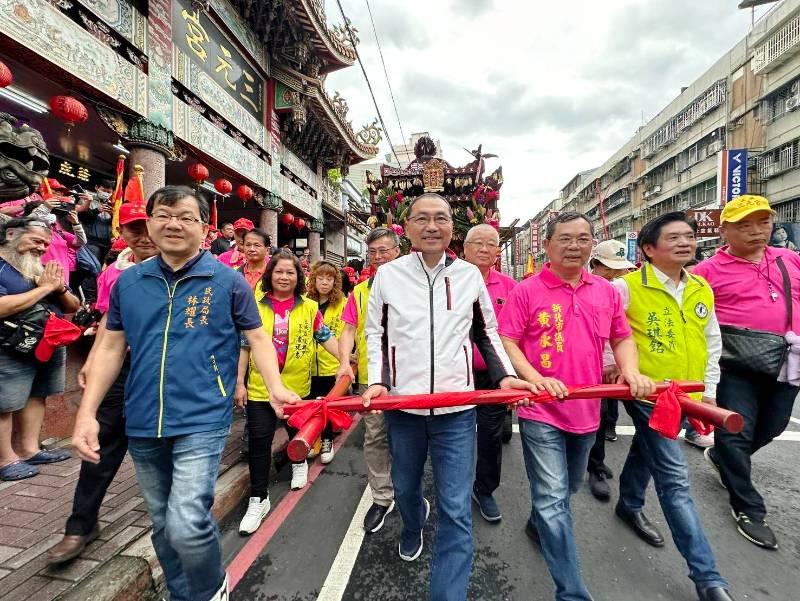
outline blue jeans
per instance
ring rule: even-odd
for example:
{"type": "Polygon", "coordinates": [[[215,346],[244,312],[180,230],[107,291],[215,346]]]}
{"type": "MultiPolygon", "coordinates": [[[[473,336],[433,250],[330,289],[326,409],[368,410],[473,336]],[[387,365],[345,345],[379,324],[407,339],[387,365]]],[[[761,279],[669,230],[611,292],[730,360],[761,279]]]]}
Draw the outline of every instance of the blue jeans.
{"type": "Polygon", "coordinates": [[[728,587],[727,581],[717,572],[713,552],[705,534],[689,490],[688,467],[679,442],[662,436],[648,426],[652,409],[638,403],[625,403],[626,409],[633,421],[636,431],[620,479],[620,504],[629,511],[636,512],[642,511],[645,504],[645,492],[652,475],[660,504],[677,548],[688,564],[690,577],[699,590],[711,587],[728,587]]]}
{"type": "Polygon", "coordinates": [[[555,601],[592,601],[581,574],[570,509],[570,496],[579,489],[587,469],[588,456],[595,439],[595,433],[581,434],[572,434],[541,422],[519,419],[524,461],[531,490],[532,508],[529,520],[538,529],[543,554],[556,588],[555,601]]]}
{"type": "Polygon", "coordinates": [[[430,451],[436,494],[438,521],[434,542],[431,570],[430,601],[466,601],[473,557],[471,490],[474,475],[476,416],[474,408],[462,412],[432,416],[417,415],[399,411],[385,412],[385,417],[392,463],[391,469],[395,501],[402,518],[404,530],[418,534],[424,527],[424,511],[422,489],[422,477],[427,456],[430,451]]]}
{"type": "Polygon", "coordinates": [[[172,601],[208,601],[221,588],[225,575],[222,562],[218,527],[210,511],[214,501],[214,489],[221,456],[231,427],[227,426],[217,430],[161,439],[129,437],[129,450],[134,462],[139,483],[153,526],[152,541],[163,570],[172,601]]]}

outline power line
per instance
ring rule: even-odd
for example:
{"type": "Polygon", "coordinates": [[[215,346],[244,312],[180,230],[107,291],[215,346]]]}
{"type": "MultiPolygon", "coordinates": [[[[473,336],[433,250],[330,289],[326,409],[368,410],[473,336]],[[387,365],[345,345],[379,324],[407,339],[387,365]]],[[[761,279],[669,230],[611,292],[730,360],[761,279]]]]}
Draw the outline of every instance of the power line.
{"type": "MultiPolygon", "coordinates": [[[[400,162],[390,138],[389,133],[379,108],[370,82],[362,61],[351,29],[345,26],[346,29],[364,78],[366,82],[376,111],[387,140],[394,155],[398,165],[401,166],[400,162]]],[[[339,9],[346,26],[348,20],[345,14],[340,0],[336,0],[339,9]]]]}
{"type": "Polygon", "coordinates": [[[404,143],[407,139],[404,133],[401,122],[398,109],[395,100],[390,80],[379,40],[377,31],[369,2],[369,0],[365,0],[368,12],[372,26],[379,54],[383,68],[386,80],[393,106],[400,132],[404,143]]]}

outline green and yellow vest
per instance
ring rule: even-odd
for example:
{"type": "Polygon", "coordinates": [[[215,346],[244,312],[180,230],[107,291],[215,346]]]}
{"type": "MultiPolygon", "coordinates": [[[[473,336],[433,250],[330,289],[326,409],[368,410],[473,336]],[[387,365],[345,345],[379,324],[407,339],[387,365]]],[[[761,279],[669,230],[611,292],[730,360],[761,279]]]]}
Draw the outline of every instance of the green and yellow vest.
{"type": "MultiPolygon", "coordinates": [[[[284,366],[281,372],[281,379],[285,387],[304,399],[310,392],[311,374],[315,356],[314,323],[318,310],[318,303],[301,296],[295,303],[289,316],[288,349],[284,366]]],[[[269,401],[269,393],[265,383],[251,356],[249,368],[248,401],[269,401]]],[[[271,339],[273,333],[275,314],[259,283],[255,291],[258,309],[262,319],[264,330],[271,339]]]]}
{"type": "MultiPolygon", "coordinates": [[[[704,381],[708,355],[705,328],[714,311],[714,295],[709,285],[702,277],[689,274],[681,307],[656,276],[651,265],[647,262],[640,270],[623,276],[630,292],[630,303],[626,313],[638,348],[640,373],[660,382],[666,379],[704,381]]],[[[702,393],[693,393],[691,397],[699,401],[702,397],[702,393]]]]}
{"type": "MultiPolygon", "coordinates": [[[[315,342],[316,346],[316,359],[313,366],[312,375],[317,376],[334,376],[338,370],[339,366],[339,361],[324,348],[322,344],[315,342]]],[[[344,327],[344,323],[341,318],[347,299],[343,297],[336,306],[329,303],[323,316],[325,323],[337,340],[340,336],[344,327]]]]}

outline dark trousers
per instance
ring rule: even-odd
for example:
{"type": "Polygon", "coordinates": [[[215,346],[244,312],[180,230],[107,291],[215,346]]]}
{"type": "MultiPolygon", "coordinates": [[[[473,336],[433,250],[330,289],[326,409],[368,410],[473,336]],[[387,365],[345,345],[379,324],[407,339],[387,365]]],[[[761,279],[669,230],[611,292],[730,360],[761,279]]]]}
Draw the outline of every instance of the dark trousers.
{"type": "MultiPolygon", "coordinates": [[[[477,432],[477,453],[474,488],[479,494],[490,495],[499,487],[501,478],[502,456],[502,441],[503,425],[507,409],[505,405],[480,405],[476,408],[477,432]]],[[[489,380],[488,373],[484,371],[474,371],[475,389],[480,390],[490,390],[495,388],[494,383],[489,380]]]]}
{"type": "Polygon", "coordinates": [[[83,461],[75,490],[72,513],[66,523],[65,534],[85,536],[91,532],[97,523],[99,510],[106,493],[118,471],[127,451],[128,441],[125,431],[124,406],[124,389],[131,361],[126,357],[119,375],[109,390],[98,409],[97,416],[99,427],[100,461],[96,464],[83,461]]]}
{"type": "Polygon", "coordinates": [[[611,470],[604,464],[605,456],[605,446],[606,442],[605,435],[606,428],[615,427],[618,417],[618,400],[614,399],[602,399],[601,406],[601,413],[600,426],[596,433],[594,443],[590,451],[587,467],[587,472],[597,474],[604,473],[611,478],[611,470]]]}
{"type": "Polygon", "coordinates": [[[788,425],[794,402],[800,388],[767,377],[749,374],[737,374],[723,369],[717,391],[717,402],[720,407],[740,413],[744,419],[744,427],[741,433],[733,434],[721,429],[715,430],[715,443],[713,455],[719,465],[722,479],[729,492],[731,506],[735,512],[743,512],[753,519],[763,520],[766,513],[764,500],[751,481],[751,456],[783,432],[788,425]]]}
{"type": "MultiPolygon", "coordinates": [[[[311,381],[311,388],[308,397],[309,399],[313,399],[326,396],[332,389],[336,382],[336,375],[332,376],[312,376],[311,381]]],[[[331,425],[328,423],[322,434],[322,438],[329,440],[333,438],[333,431],[331,425]]]]}
{"type": "Polygon", "coordinates": [[[248,452],[248,459],[251,487],[251,492],[250,496],[264,498],[268,497],[269,487],[269,477],[272,461],[272,444],[275,432],[279,422],[270,402],[249,402],[247,406],[248,452]]]}

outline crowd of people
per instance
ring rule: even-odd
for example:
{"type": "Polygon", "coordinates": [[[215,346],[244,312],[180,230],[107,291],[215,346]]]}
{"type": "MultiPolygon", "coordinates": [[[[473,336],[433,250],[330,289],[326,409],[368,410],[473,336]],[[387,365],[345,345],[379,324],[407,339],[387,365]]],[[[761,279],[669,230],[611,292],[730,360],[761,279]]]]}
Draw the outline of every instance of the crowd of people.
{"type": "MultiPolygon", "coordinates": [[[[45,362],[38,361],[19,334],[36,325],[37,313],[75,313],[90,288],[93,307],[101,315],[93,347],[78,377],[83,391],[72,442],[83,461],[63,539],[47,553],[51,564],[69,563],[99,534],[97,511],[126,453],[130,452],[153,527],[152,539],[172,601],[225,600],[228,588],[212,506],[217,473],[235,405],[246,408],[247,457],[251,484],[248,507],[238,529],[243,536],[255,532],[269,513],[273,438],[279,426],[294,434],[283,417],[286,404],[325,395],[340,376],[349,376],[365,407],[363,453],[373,502],[363,521],[366,533],[378,532],[396,508],[402,523],[397,555],[408,563],[420,558],[432,502],[438,509],[430,582],[431,601],[465,601],[473,560],[472,504],[490,524],[504,519],[494,493],[501,484],[505,406],[469,406],[384,412],[368,410],[379,396],[512,388],[562,399],[569,385],[625,383],[640,400],[654,392],[656,380],[697,380],[706,385],[695,400],[733,410],[744,416],[745,429],[735,434],[693,423],[685,439],[700,447],[727,490],[735,526],[747,540],[768,550],[779,545],[766,520],[766,503],[752,482],[750,457],[786,429],[800,385],[799,317],[800,257],[792,250],[767,247],[775,215],[765,198],[745,195],[724,206],[721,232],[727,243],[712,257],[695,266],[696,230],[684,213],[666,213],[643,226],[638,239],[644,263],[638,270],[625,259],[625,247],[613,240],[597,244],[591,223],[582,213],[563,212],[549,222],[543,244],[549,260],[537,275],[518,283],[494,269],[500,246],[498,231],[489,225],[474,226],[465,237],[463,259],[452,254],[453,210],[443,197],[426,193],[409,203],[404,226],[413,250],[404,256],[396,232],[379,226],[367,235],[367,265],[341,267],[273,246],[270,237],[246,218],[222,225],[219,238],[209,234],[209,205],[189,187],[170,186],[157,190],[145,205],[123,204],[119,216],[119,241],[111,241],[109,187],[101,184],[73,208],[52,197],[5,208],[0,237],[0,479],[33,478],[39,464],[65,460],[69,453],[38,448],[46,397],[64,391],[64,346],[45,362]],[[422,475],[429,456],[434,475],[435,499],[423,496],[422,475]],[[116,251],[116,261],[93,274],[92,262],[76,260],[83,247],[102,265],[116,251]]],[[[592,596],[581,572],[569,501],[588,473],[592,495],[605,502],[611,497],[604,446],[614,440],[618,401],[581,399],[543,404],[521,401],[516,409],[532,505],[523,530],[546,559],[557,601],[590,601],[592,596]]],[[[645,492],[652,478],[674,542],[686,562],[700,601],[732,601],[727,580],[719,573],[690,492],[688,466],[680,443],[650,429],[651,404],[624,402],[636,430],[619,481],[616,516],[650,546],[663,547],[666,538],[645,515],[645,492]]],[[[334,461],[334,433],[328,425],[318,442],[321,463],[334,461]]],[[[308,462],[292,463],[291,489],[307,486],[308,462]]]]}

